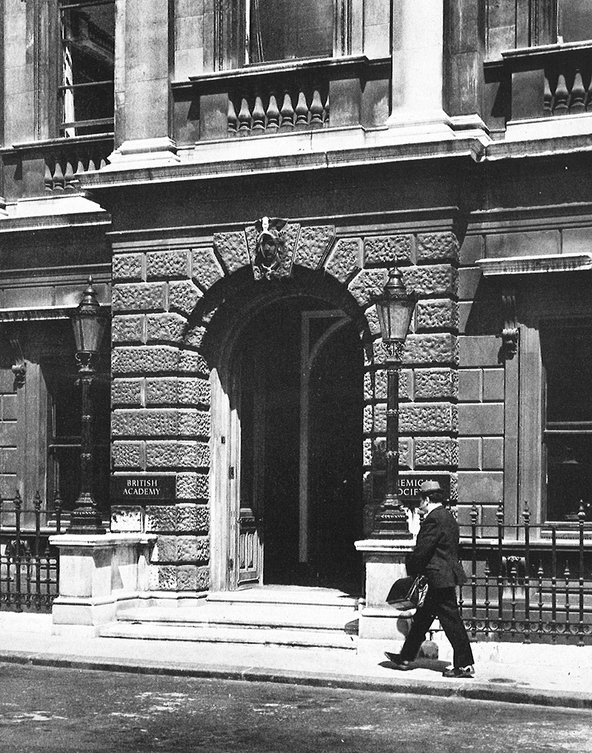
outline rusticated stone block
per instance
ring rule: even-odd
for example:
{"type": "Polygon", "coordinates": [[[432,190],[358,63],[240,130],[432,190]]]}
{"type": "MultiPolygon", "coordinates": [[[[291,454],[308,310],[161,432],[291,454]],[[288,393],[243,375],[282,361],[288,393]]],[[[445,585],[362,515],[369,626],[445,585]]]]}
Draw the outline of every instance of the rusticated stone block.
{"type": "Polygon", "coordinates": [[[113,405],[132,405],[140,407],[142,404],[142,395],[143,379],[115,379],[112,384],[111,395],[113,405]]]}
{"type": "Polygon", "coordinates": [[[147,279],[156,278],[180,278],[188,276],[188,250],[180,249],[169,251],[153,251],[146,254],[147,279]]]}
{"type": "Polygon", "coordinates": [[[458,303],[451,300],[445,300],[438,299],[434,300],[423,300],[418,302],[416,310],[416,331],[443,330],[458,330],[459,324],[459,316],[458,303]]]}
{"type": "Polygon", "coordinates": [[[445,368],[447,369],[434,369],[416,370],[414,380],[415,392],[414,399],[428,400],[432,401],[445,398],[454,399],[458,398],[458,372],[453,369],[445,368]]]}
{"type": "Polygon", "coordinates": [[[139,442],[126,442],[114,441],[112,445],[112,455],[114,468],[120,470],[127,469],[144,470],[144,450],[143,443],[139,442]]]}
{"type": "Polygon", "coordinates": [[[208,380],[189,377],[164,377],[161,378],[146,379],[146,401],[148,405],[162,405],[173,404],[194,406],[199,405],[210,406],[211,390],[208,380]]]}
{"type": "Polygon", "coordinates": [[[372,465],[373,449],[373,442],[371,438],[366,438],[363,442],[363,464],[365,467],[369,467],[372,465]]]}
{"type": "Polygon", "coordinates": [[[180,591],[194,591],[198,590],[198,570],[196,565],[180,565],[177,569],[177,589],[180,591]]]}
{"type": "Polygon", "coordinates": [[[206,468],[210,466],[210,449],[207,443],[192,441],[163,441],[159,442],[150,441],[146,442],[146,459],[147,467],[157,469],[171,469],[176,470],[206,468]]]}
{"type": "Polygon", "coordinates": [[[176,496],[180,499],[202,499],[207,500],[209,493],[209,478],[207,474],[187,473],[177,473],[176,496]]]}
{"type": "Polygon", "coordinates": [[[112,352],[112,374],[119,374],[173,372],[177,371],[180,359],[179,349],[162,345],[160,346],[128,347],[114,348],[112,352]]]}
{"type": "Polygon", "coordinates": [[[178,560],[177,556],[176,539],[176,535],[159,535],[157,540],[158,558],[159,562],[170,563],[174,563],[178,560]]]}
{"type": "Polygon", "coordinates": [[[348,286],[350,292],[361,307],[365,307],[382,294],[388,276],[386,270],[382,269],[364,269],[358,273],[348,286]]]}
{"type": "Polygon", "coordinates": [[[209,510],[207,504],[192,504],[186,503],[177,505],[176,510],[177,510],[176,529],[180,532],[196,532],[207,533],[209,529],[209,510]]]}
{"type": "Polygon", "coordinates": [[[381,334],[380,324],[379,321],[375,306],[369,306],[365,311],[365,316],[367,321],[370,334],[374,337],[381,334]]]}
{"type": "Polygon", "coordinates": [[[114,254],[112,264],[112,275],[113,281],[129,280],[132,281],[139,281],[143,279],[143,270],[142,266],[143,258],[143,254],[139,253],[133,253],[129,254],[114,254]]]}
{"type": "MultiPolygon", "coordinates": [[[[375,400],[386,400],[387,394],[387,374],[386,370],[367,371],[364,376],[364,396],[366,401],[375,400]]],[[[408,400],[411,396],[411,372],[404,370],[399,373],[399,385],[398,394],[400,400],[408,400]]]]}
{"type": "Polygon", "coordinates": [[[364,261],[365,265],[374,265],[387,266],[394,261],[401,263],[407,263],[411,261],[412,239],[412,235],[395,235],[393,236],[369,236],[364,239],[364,261]]]}
{"type": "Polygon", "coordinates": [[[195,562],[203,564],[208,562],[210,554],[209,541],[209,537],[187,536],[178,536],[176,541],[177,547],[177,560],[180,562],[195,562]]]}
{"type": "Polygon", "coordinates": [[[125,283],[114,286],[112,296],[112,310],[115,312],[128,312],[161,311],[165,310],[165,283],[125,283]]]}
{"type": "Polygon", "coordinates": [[[162,565],[158,564],[158,589],[166,591],[177,591],[177,567],[174,565],[162,565]]]}
{"type": "Polygon", "coordinates": [[[403,277],[404,283],[408,292],[414,291],[419,295],[428,297],[433,296],[448,296],[456,298],[458,291],[458,272],[456,268],[448,264],[436,264],[431,266],[402,268],[401,270],[403,277]]]}
{"type": "Polygon", "coordinates": [[[201,290],[191,281],[187,280],[175,281],[169,283],[169,307],[171,311],[176,311],[188,316],[193,312],[198,302],[203,295],[201,290]]]}
{"type": "Polygon", "coordinates": [[[431,437],[429,438],[416,438],[415,442],[414,459],[415,467],[423,467],[458,466],[459,454],[458,439],[439,437],[431,437]]]}
{"type": "Polygon", "coordinates": [[[186,319],[178,314],[170,313],[164,313],[162,314],[150,314],[146,316],[147,330],[147,342],[151,343],[155,342],[172,343],[182,342],[187,322],[186,319]]]}
{"type": "Polygon", "coordinates": [[[423,262],[446,261],[458,262],[459,256],[459,243],[455,234],[451,232],[445,232],[443,233],[430,233],[418,234],[417,239],[417,259],[418,263],[423,262]]]}
{"type": "Polygon", "coordinates": [[[216,282],[224,277],[224,272],[214,252],[213,248],[208,247],[206,248],[197,248],[192,250],[192,280],[204,291],[209,290],[216,282]]]}
{"type": "Polygon", "coordinates": [[[400,432],[412,434],[439,433],[449,434],[458,431],[458,411],[456,405],[445,403],[419,404],[401,404],[400,411],[400,432]]]}
{"type": "Polygon", "coordinates": [[[228,273],[234,272],[241,268],[250,264],[249,257],[245,235],[243,232],[228,232],[224,233],[216,233],[214,236],[214,246],[222,262],[228,273]]]}
{"type": "Polygon", "coordinates": [[[137,437],[165,436],[170,437],[193,436],[208,436],[210,432],[210,423],[209,412],[183,408],[185,409],[152,409],[130,410],[115,409],[112,416],[112,432],[114,437],[130,436],[137,437]]]}
{"type": "Polygon", "coordinates": [[[179,355],[178,368],[178,372],[188,372],[193,375],[197,373],[201,374],[205,376],[209,376],[209,368],[207,362],[203,356],[195,351],[191,350],[182,350],[179,355]]]}
{"type": "Polygon", "coordinates": [[[147,505],[145,513],[145,524],[147,532],[174,532],[177,530],[176,521],[176,507],[173,505],[147,505]]]}
{"type": "Polygon", "coordinates": [[[139,315],[114,316],[112,320],[112,339],[113,343],[141,343],[145,341],[144,328],[144,314],[139,315]]]}
{"type": "Polygon", "coordinates": [[[446,333],[434,334],[411,335],[406,339],[403,355],[403,364],[452,364],[457,365],[459,360],[458,347],[458,338],[454,335],[446,333]]]}
{"type": "Polygon", "coordinates": [[[295,263],[311,269],[319,269],[325,258],[329,247],[334,237],[334,226],[310,226],[301,228],[295,258],[295,263]]]}
{"type": "Polygon", "coordinates": [[[325,270],[339,281],[344,283],[356,273],[362,266],[361,240],[356,238],[350,239],[343,238],[338,240],[330,254],[325,265],[325,270]]]}

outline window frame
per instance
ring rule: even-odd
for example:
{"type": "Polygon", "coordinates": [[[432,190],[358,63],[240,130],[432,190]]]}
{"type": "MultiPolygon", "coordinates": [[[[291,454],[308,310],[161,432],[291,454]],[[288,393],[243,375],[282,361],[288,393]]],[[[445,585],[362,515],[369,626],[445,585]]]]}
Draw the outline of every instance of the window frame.
{"type": "MultiPolygon", "coordinates": [[[[246,7],[250,5],[250,0],[212,0],[214,15],[214,70],[219,71],[247,68],[251,69],[261,66],[280,65],[309,58],[290,58],[278,61],[250,62],[248,53],[249,43],[249,14],[246,7]]],[[[360,0],[333,0],[333,46],[332,55],[318,59],[332,59],[354,54],[359,43],[355,40],[361,39],[362,11],[360,0]]]]}
{"type": "Polygon", "coordinates": [[[68,84],[64,77],[64,68],[65,52],[62,19],[62,12],[66,10],[74,10],[88,7],[113,6],[113,23],[116,23],[116,0],[55,0],[55,20],[52,46],[55,52],[54,76],[56,81],[55,92],[55,135],[60,138],[73,138],[81,136],[101,136],[113,132],[115,110],[114,97],[115,75],[115,50],[113,50],[113,74],[112,78],[89,82],[68,84]],[[109,117],[66,120],[64,100],[68,91],[74,92],[92,88],[97,89],[102,87],[110,87],[113,92],[109,117]],[[86,133],[88,128],[99,128],[96,132],[86,133]],[[85,133],[78,133],[82,128],[85,133]]]}

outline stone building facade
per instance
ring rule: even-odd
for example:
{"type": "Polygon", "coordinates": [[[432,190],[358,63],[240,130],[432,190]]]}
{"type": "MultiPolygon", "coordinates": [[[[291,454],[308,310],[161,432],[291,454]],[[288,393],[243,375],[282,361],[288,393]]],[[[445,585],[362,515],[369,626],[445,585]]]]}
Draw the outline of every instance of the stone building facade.
{"type": "Polygon", "coordinates": [[[404,350],[399,394],[401,484],[427,476],[445,479],[462,524],[476,503],[480,531],[493,530],[502,505],[507,523],[520,523],[527,502],[542,542],[548,521],[572,526],[580,499],[588,505],[589,403],[582,386],[592,321],[587,289],[592,261],[592,206],[587,176],[592,105],[592,12],[578,0],[513,2],[454,0],[336,0],[271,3],[290,22],[276,40],[277,17],[259,17],[249,2],[142,0],[75,3],[5,0],[0,26],[3,45],[0,251],[0,490],[3,498],[42,492],[51,529],[55,492],[71,507],[75,496],[76,411],[70,318],[89,273],[111,322],[97,381],[97,499],[114,532],[156,534],[149,586],[155,593],[195,595],[260,582],[334,586],[361,593],[364,567],[354,542],[370,539],[385,486],[386,361],[374,305],[394,264],[419,299],[404,350]],[[106,490],[118,478],[174,478],[175,497],[164,504],[125,505],[106,490]],[[280,263],[267,267],[259,240],[267,222],[274,224],[280,263]],[[568,451],[575,452],[579,477],[565,470],[568,451]]]}

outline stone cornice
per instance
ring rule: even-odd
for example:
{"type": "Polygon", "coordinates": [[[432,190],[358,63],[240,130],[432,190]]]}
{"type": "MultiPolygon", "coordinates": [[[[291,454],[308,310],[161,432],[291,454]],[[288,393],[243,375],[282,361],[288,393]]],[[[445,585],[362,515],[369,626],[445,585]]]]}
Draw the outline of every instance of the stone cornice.
{"type": "Polygon", "coordinates": [[[510,257],[493,259],[481,259],[476,261],[476,265],[480,268],[485,277],[556,272],[572,272],[592,269],[592,252],[588,253],[510,257]]]}

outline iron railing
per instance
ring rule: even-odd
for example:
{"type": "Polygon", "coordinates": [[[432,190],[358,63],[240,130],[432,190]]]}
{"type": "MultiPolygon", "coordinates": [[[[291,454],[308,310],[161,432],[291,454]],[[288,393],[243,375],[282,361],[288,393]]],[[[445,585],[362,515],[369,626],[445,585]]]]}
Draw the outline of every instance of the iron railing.
{"type": "Polygon", "coordinates": [[[29,610],[50,611],[53,601],[58,594],[59,564],[58,551],[49,545],[49,536],[61,532],[61,500],[56,496],[51,514],[45,509],[39,491],[35,496],[31,507],[26,507],[18,491],[13,500],[0,500],[0,610],[23,611],[29,610]]]}
{"type": "Polygon", "coordinates": [[[529,508],[525,505],[519,525],[505,525],[503,507],[500,503],[493,526],[482,526],[478,505],[473,505],[468,525],[461,526],[461,555],[468,577],[467,583],[461,588],[459,601],[462,617],[472,638],[534,642],[591,644],[592,640],[592,548],[583,505],[571,526],[557,523],[531,525],[529,508]]]}

